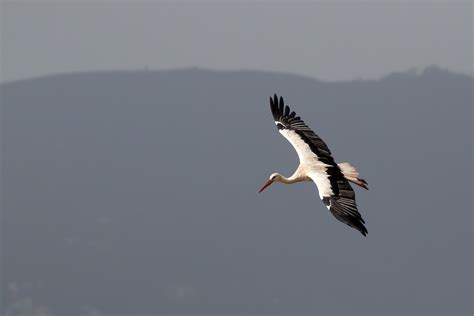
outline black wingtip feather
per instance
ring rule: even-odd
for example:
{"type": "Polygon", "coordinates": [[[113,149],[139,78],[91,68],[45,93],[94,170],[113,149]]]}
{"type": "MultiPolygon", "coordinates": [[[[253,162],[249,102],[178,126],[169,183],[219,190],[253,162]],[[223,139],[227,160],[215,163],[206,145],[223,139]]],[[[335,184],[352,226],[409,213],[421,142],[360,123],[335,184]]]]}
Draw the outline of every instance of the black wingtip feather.
{"type": "MultiPolygon", "coordinates": [[[[358,227],[355,228],[364,236],[367,236],[368,232],[367,228],[361,223],[360,224],[358,227]]],[[[361,221],[364,223],[366,223],[363,220],[361,221]]]]}
{"type": "Polygon", "coordinates": [[[360,214],[357,210],[355,204],[352,206],[347,203],[347,198],[344,202],[344,198],[338,198],[330,197],[330,211],[334,216],[338,220],[353,228],[358,230],[362,235],[366,236],[368,232],[367,228],[364,226],[365,222],[360,214]]]}
{"type": "Polygon", "coordinates": [[[354,228],[360,232],[363,236],[367,236],[368,232],[368,231],[364,224],[365,224],[365,221],[361,218],[357,219],[354,219],[350,221],[351,222],[346,224],[354,228]]]}
{"type": "Polygon", "coordinates": [[[278,111],[279,109],[279,115],[282,116],[284,112],[284,102],[283,97],[280,96],[278,111]]]}
{"type": "Polygon", "coordinates": [[[270,97],[270,105],[272,114],[275,121],[277,121],[279,116],[278,113],[278,104],[274,101],[277,99],[270,97]]]}
{"type": "Polygon", "coordinates": [[[270,104],[272,112],[273,115],[275,120],[280,120],[282,116],[283,117],[292,117],[296,115],[297,114],[293,112],[290,114],[291,109],[287,106],[285,106],[284,100],[282,96],[278,97],[279,96],[275,93],[272,98],[271,96],[270,99],[270,104]]]}

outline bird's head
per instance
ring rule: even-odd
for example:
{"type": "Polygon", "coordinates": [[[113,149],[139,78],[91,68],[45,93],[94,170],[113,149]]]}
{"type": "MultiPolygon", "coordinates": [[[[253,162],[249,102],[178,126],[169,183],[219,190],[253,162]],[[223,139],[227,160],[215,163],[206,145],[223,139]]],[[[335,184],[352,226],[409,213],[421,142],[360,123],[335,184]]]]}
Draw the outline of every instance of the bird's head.
{"type": "Polygon", "coordinates": [[[265,188],[266,188],[272,184],[273,182],[277,182],[281,179],[281,175],[277,173],[272,173],[269,178],[261,188],[259,191],[260,194],[265,188]]]}

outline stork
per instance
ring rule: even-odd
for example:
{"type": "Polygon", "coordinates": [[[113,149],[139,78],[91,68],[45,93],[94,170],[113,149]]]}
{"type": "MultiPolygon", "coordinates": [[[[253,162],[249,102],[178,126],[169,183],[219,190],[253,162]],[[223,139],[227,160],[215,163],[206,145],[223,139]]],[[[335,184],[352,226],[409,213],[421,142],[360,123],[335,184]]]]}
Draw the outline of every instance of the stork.
{"type": "Polygon", "coordinates": [[[275,182],[290,184],[305,181],[313,181],[317,186],[320,198],[336,219],[356,229],[365,236],[368,232],[365,226],[365,222],[358,211],[354,192],[349,182],[368,190],[367,183],[364,179],[358,178],[359,174],[355,167],[346,162],[337,164],[333,158],[329,149],[325,142],[309,128],[301,118],[285,104],[283,98],[275,95],[270,100],[270,106],[277,129],[292,145],[296,150],[300,163],[293,175],[288,178],[278,173],[272,173],[269,178],[259,191],[259,193],[275,182]]]}

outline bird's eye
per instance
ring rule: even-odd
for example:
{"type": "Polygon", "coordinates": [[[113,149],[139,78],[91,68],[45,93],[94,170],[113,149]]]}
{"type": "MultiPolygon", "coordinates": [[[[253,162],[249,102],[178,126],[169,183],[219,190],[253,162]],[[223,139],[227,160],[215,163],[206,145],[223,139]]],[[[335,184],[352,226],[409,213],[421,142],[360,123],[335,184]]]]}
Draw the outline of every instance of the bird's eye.
{"type": "Polygon", "coordinates": [[[275,180],[276,176],[272,176],[271,179],[271,180],[275,180]]]}

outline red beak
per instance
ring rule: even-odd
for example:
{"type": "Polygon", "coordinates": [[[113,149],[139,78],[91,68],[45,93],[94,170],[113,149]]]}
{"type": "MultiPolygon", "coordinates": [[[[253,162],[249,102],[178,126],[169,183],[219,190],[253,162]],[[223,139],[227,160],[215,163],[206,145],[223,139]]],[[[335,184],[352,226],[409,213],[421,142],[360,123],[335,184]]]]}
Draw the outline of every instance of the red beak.
{"type": "Polygon", "coordinates": [[[271,180],[267,180],[265,184],[263,185],[259,191],[260,194],[265,188],[266,188],[274,182],[271,180]]]}

